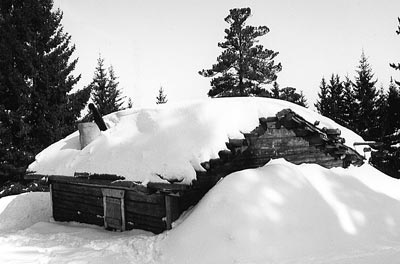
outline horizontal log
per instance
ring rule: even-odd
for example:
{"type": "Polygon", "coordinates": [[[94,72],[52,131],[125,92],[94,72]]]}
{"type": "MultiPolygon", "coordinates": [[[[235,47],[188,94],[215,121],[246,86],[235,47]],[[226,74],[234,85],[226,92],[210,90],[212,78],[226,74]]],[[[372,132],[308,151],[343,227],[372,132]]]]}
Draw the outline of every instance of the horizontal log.
{"type": "Polygon", "coordinates": [[[164,195],[159,193],[150,194],[146,194],[140,193],[133,191],[126,191],[125,194],[125,200],[129,200],[132,201],[149,203],[156,204],[164,204],[164,195]]]}
{"type": "Polygon", "coordinates": [[[308,147],[310,143],[302,138],[297,137],[279,138],[263,138],[261,137],[251,143],[251,148],[269,147],[273,147],[277,148],[282,147],[298,147],[296,146],[308,147]]]}
{"type": "Polygon", "coordinates": [[[52,185],[53,190],[57,191],[58,190],[66,192],[80,194],[98,197],[102,197],[102,193],[100,188],[96,186],[87,186],[75,184],[73,184],[53,182],[52,185]]]}
{"type": "Polygon", "coordinates": [[[210,170],[211,166],[210,167],[210,162],[206,161],[207,162],[203,162],[199,164],[206,170],[210,170]]]}
{"type": "Polygon", "coordinates": [[[100,174],[84,172],[75,172],[74,175],[74,177],[90,179],[97,180],[104,180],[109,181],[124,180],[125,178],[126,177],[115,175],[117,174],[100,174]]]}
{"type": "Polygon", "coordinates": [[[102,216],[102,215],[91,214],[86,212],[79,212],[79,213],[75,210],[70,210],[72,209],[68,208],[61,207],[57,205],[53,205],[53,218],[57,221],[68,222],[73,221],[83,223],[92,224],[100,226],[104,226],[104,220],[102,216]]]}
{"type": "Polygon", "coordinates": [[[161,218],[166,216],[165,204],[151,204],[147,203],[135,202],[129,200],[125,200],[125,210],[134,214],[138,214],[156,217],[161,217],[161,218]]]}
{"type": "Polygon", "coordinates": [[[233,157],[233,155],[231,151],[229,150],[222,150],[218,152],[218,154],[221,160],[222,159],[223,161],[227,161],[232,159],[233,157]]]}
{"type": "Polygon", "coordinates": [[[324,127],[322,130],[324,132],[329,136],[333,136],[340,135],[341,133],[340,129],[332,129],[324,127]]]}
{"type": "Polygon", "coordinates": [[[58,200],[65,200],[78,203],[84,203],[84,204],[96,206],[101,207],[103,206],[103,201],[102,197],[86,195],[87,194],[80,194],[67,192],[53,189],[52,192],[52,196],[56,198],[58,200]]]}
{"type": "Polygon", "coordinates": [[[131,225],[149,226],[152,227],[165,229],[166,227],[166,223],[160,218],[143,215],[137,214],[132,213],[127,211],[125,216],[126,222],[131,222],[131,225]]]}
{"type": "Polygon", "coordinates": [[[162,192],[168,193],[175,192],[184,191],[188,189],[190,189],[190,185],[182,184],[163,183],[154,182],[150,182],[147,184],[147,188],[155,190],[162,192]]]}
{"type": "Polygon", "coordinates": [[[138,192],[139,193],[149,194],[154,193],[154,191],[141,184],[137,182],[127,181],[116,181],[111,183],[111,186],[116,188],[121,189],[138,192]]]}
{"type": "Polygon", "coordinates": [[[49,183],[56,183],[54,182],[61,183],[73,183],[90,184],[95,185],[93,184],[100,185],[109,185],[113,182],[110,180],[91,179],[78,177],[66,176],[58,176],[50,175],[52,176],[48,176],[48,179],[49,183]]]}
{"type": "Polygon", "coordinates": [[[104,211],[103,207],[92,205],[90,205],[74,201],[70,201],[56,197],[52,197],[53,205],[64,208],[74,211],[84,212],[96,215],[104,215],[104,211]]]}
{"type": "Polygon", "coordinates": [[[296,135],[292,129],[290,129],[290,130],[283,127],[282,127],[278,129],[276,128],[268,128],[265,133],[265,134],[259,136],[264,137],[296,137],[296,135]]]}
{"type": "Polygon", "coordinates": [[[310,145],[320,145],[325,144],[326,140],[324,140],[321,136],[317,134],[318,135],[314,135],[305,137],[305,141],[306,140],[308,141],[310,145]]]}

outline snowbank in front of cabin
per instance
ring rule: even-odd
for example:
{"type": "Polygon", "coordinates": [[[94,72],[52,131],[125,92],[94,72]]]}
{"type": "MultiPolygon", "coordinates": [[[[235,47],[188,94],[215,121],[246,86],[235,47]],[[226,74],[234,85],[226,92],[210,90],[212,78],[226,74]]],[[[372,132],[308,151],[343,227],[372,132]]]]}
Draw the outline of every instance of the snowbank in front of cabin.
{"type": "Polygon", "coordinates": [[[77,131],[47,148],[37,155],[35,161],[27,169],[43,175],[65,175],[72,176],[76,172],[107,173],[123,176],[130,180],[145,182],[164,182],[157,174],[167,179],[176,179],[185,183],[189,183],[196,177],[195,170],[202,170],[200,163],[218,157],[218,152],[226,148],[225,143],[230,138],[243,138],[242,132],[249,132],[259,125],[259,118],[274,116],[283,109],[290,108],[310,122],[320,121],[319,127],[340,128],[348,146],[352,147],[354,141],[364,141],[360,137],[349,130],[340,126],[331,120],[303,107],[284,101],[265,98],[246,97],[242,98],[229,98],[209,99],[181,104],[163,104],[152,108],[136,110],[129,109],[111,114],[104,118],[109,128],[84,149],[80,151],[79,136],[77,131]]]}
{"type": "Polygon", "coordinates": [[[98,227],[84,224],[51,222],[48,214],[43,212],[49,210],[48,193],[25,194],[0,199],[0,225],[14,222],[13,231],[0,230],[0,263],[111,263],[214,264],[248,263],[257,264],[283,263],[320,264],[360,264],[397,263],[400,258],[400,182],[387,176],[368,165],[346,169],[326,169],[314,164],[293,165],[281,159],[272,161],[262,168],[246,170],[234,173],[221,180],[193,209],[175,223],[173,230],[157,235],[138,230],[123,232],[110,232],[98,227]],[[17,226],[26,212],[32,221],[23,226],[17,226]]]}
{"type": "Polygon", "coordinates": [[[24,193],[19,195],[15,195],[4,197],[0,199],[0,232],[3,231],[18,230],[26,228],[38,222],[45,221],[49,221],[51,216],[50,195],[49,193],[37,192],[31,192],[29,193],[24,193]]]}
{"type": "Polygon", "coordinates": [[[314,164],[293,165],[280,158],[272,161],[262,168],[239,171],[228,176],[210,190],[189,216],[170,232],[161,245],[164,256],[163,263],[385,263],[397,263],[400,253],[400,182],[396,179],[391,178],[367,165],[357,168],[329,170],[314,164]]]}

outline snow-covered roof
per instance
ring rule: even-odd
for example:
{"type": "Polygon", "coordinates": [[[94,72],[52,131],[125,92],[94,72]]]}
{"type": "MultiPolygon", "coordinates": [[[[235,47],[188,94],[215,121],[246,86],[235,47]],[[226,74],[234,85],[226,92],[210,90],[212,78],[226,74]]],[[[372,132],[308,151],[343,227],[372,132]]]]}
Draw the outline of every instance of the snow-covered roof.
{"type": "Polygon", "coordinates": [[[123,176],[128,180],[144,182],[164,182],[157,174],[166,179],[183,179],[182,183],[190,183],[196,176],[196,170],[203,170],[200,163],[218,157],[218,152],[226,148],[225,142],[230,138],[243,138],[243,133],[249,132],[259,124],[259,118],[274,116],[283,109],[289,108],[310,122],[320,121],[318,127],[339,128],[348,146],[352,147],[354,142],[364,141],[360,136],[311,110],[285,101],[266,98],[245,97],[241,98],[228,98],[210,99],[174,104],[170,103],[144,109],[129,109],[113,113],[104,117],[106,123],[109,129],[105,131],[81,151],[78,131],[55,143],[47,148],[37,155],[35,160],[27,169],[38,174],[51,175],[62,175],[73,176],[75,172],[81,172],[115,174],[123,176]]]}

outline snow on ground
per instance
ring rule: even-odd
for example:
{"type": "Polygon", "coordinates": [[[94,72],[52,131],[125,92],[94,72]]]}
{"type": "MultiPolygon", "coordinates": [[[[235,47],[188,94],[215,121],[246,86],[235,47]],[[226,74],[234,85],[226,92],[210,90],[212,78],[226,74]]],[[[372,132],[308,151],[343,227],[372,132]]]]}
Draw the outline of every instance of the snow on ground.
{"type": "Polygon", "coordinates": [[[360,137],[349,130],[340,126],[331,120],[303,107],[284,101],[274,99],[250,97],[242,98],[229,98],[209,99],[181,104],[167,104],[159,105],[153,108],[136,110],[126,110],[107,115],[105,120],[110,129],[104,132],[90,144],[81,151],[78,132],[72,134],[49,147],[36,156],[36,161],[27,168],[39,174],[56,175],[72,175],[76,172],[85,172],[117,174],[125,177],[130,180],[145,182],[151,181],[156,182],[164,181],[157,174],[161,175],[167,179],[178,179],[185,183],[189,183],[196,177],[195,170],[202,170],[200,163],[217,157],[220,150],[226,149],[225,143],[229,138],[243,138],[242,132],[249,132],[259,125],[259,118],[274,116],[283,109],[290,108],[298,114],[312,123],[317,120],[321,121],[319,127],[340,128],[348,146],[352,147],[355,141],[364,141],[360,137]]]}
{"type": "Polygon", "coordinates": [[[246,170],[231,174],[221,181],[182,219],[177,222],[172,230],[159,235],[141,231],[109,232],[97,227],[74,223],[60,223],[52,221],[49,214],[48,194],[33,193],[0,199],[0,263],[184,263],[263,263],[317,263],[321,264],[356,263],[398,263],[400,255],[400,184],[398,180],[389,177],[368,165],[346,169],[338,168],[329,170],[313,164],[294,165],[281,159],[272,161],[262,168],[246,170]],[[30,215],[23,225],[18,224],[25,214],[30,215]]]}

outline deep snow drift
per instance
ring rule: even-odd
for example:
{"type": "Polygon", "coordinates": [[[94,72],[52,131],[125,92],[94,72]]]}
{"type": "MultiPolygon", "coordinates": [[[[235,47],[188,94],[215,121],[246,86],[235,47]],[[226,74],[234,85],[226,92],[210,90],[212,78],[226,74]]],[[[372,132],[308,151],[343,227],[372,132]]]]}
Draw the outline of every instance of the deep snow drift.
{"type": "Polygon", "coordinates": [[[150,109],[120,111],[106,116],[105,120],[109,128],[81,151],[80,148],[78,131],[44,150],[36,156],[36,161],[30,165],[28,169],[39,174],[52,175],[72,175],[77,172],[109,173],[124,176],[129,180],[145,182],[151,181],[156,182],[164,181],[157,174],[161,175],[166,179],[178,179],[185,183],[189,183],[196,177],[195,170],[203,170],[199,163],[218,157],[218,152],[226,148],[225,143],[229,138],[243,138],[242,132],[249,132],[259,125],[259,118],[274,116],[283,109],[290,108],[310,122],[320,121],[319,127],[340,128],[348,146],[353,147],[353,141],[364,141],[358,135],[328,119],[310,110],[288,102],[274,99],[246,97],[242,98],[231,98],[209,99],[176,105],[172,104],[159,105],[150,109]]]}
{"type": "Polygon", "coordinates": [[[49,203],[43,202],[49,194],[27,194],[0,199],[0,263],[188,263],[329,263],[364,263],[397,263],[400,258],[400,182],[383,174],[368,165],[346,169],[326,169],[314,164],[293,165],[281,159],[272,161],[262,168],[241,171],[231,174],[221,181],[189,212],[176,222],[172,230],[156,236],[142,231],[118,232],[109,232],[97,227],[74,223],[53,223],[48,215],[49,203]],[[30,227],[26,224],[20,226],[19,222],[27,212],[31,216],[30,227]],[[15,231],[5,231],[4,224],[7,228],[15,231]]]}

